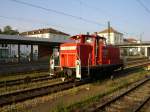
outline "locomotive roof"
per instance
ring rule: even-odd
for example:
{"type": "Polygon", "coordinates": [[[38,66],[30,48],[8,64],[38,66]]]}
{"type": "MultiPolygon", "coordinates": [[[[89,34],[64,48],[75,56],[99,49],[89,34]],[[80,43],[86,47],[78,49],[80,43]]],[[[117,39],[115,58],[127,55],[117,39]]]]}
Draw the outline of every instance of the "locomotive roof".
{"type": "Polygon", "coordinates": [[[86,35],[82,34],[80,35],[76,35],[69,38],[71,38],[76,40],[77,39],[86,37],[97,38],[103,39],[106,40],[106,39],[107,38],[96,35],[86,35]]]}

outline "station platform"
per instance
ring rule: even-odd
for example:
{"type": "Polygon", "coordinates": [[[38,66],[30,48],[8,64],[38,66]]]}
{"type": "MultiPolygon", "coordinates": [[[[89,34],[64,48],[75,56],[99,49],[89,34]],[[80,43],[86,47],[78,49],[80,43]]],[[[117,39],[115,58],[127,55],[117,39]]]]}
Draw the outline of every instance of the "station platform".
{"type": "Polygon", "coordinates": [[[21,73],[25,73],[33,71],[48,71],[49,69],[49,64],[45,62],[33,62],[31,63],[26,63],[12,64],[0,64],[0,75],[10,74],[21,73]]]}

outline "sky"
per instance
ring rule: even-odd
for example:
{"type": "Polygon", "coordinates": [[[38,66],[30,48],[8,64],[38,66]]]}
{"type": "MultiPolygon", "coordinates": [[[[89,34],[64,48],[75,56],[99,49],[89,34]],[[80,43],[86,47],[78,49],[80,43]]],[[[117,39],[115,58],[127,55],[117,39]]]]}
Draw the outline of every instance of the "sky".
{"type": "Polygon", "coordinates": [[[107,28],[108,21],[110,21],[111,27],[124,34],[124,37],[130,37],[138,39],[142,39],[144,41],[150,41],[150,13],[150,0],[0,0],[0,28],[2,29],[4,26],[9,25],[13,27],[14,29],[18,29],[20,32],[33,30],[36,29],[49,28],[53,28],[64,32],[72,35],[89,32],[91,33],[98,32],[107,28]]]}

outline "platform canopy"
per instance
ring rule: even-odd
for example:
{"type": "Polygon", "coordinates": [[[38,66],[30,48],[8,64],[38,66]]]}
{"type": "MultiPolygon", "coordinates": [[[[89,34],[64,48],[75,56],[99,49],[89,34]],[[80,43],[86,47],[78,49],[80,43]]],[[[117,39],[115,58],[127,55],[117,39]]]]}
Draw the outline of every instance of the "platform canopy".
{"type": "Polygon", "coordinates": [[[62,43],[73,42],[72,40],[68,39],[64,40],[60,38],[61,39],[50,38],[46,38],[32,37],[28,37],[17,35],[6,35],[0,34],[0,43],[15,44],[29,44],[44,45],[42,44],[46,45],[44,44],[58,45],[62,43]]]}

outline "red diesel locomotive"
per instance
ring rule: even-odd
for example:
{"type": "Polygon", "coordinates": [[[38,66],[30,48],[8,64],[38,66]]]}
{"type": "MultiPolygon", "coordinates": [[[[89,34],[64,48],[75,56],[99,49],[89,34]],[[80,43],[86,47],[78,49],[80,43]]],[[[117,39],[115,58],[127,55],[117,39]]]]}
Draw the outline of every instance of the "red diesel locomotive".
{"type": "MultiPolygon", "coordinates": [[[[67,77],[72,77],[80,79],[87,77],[96,77],[96,75],[100,77],[101,77],[102,74],[99,73],[106,73],[111,72],[117,69],[122,68],[123,68],[123,64],[120,58],[120,51],[118,47],[110,45],[106,45],[106,39],[97,35],[76,35],[71,37],[71,39],[73,39],[77,42],[73,43],[65,43],[60,45],[59,57],[59,61],[60,61],[59,65],[61,69],[67,77]]],[[[54,71],[53,69],[55,68],[53,64],[51,67],[51,71],[54,71]]],[[[50,74],[54,75],[53,74],[54,72],[50,74]]],[[[51,59],[52,63],[55,63],[52,61],[51,59]]]]}

